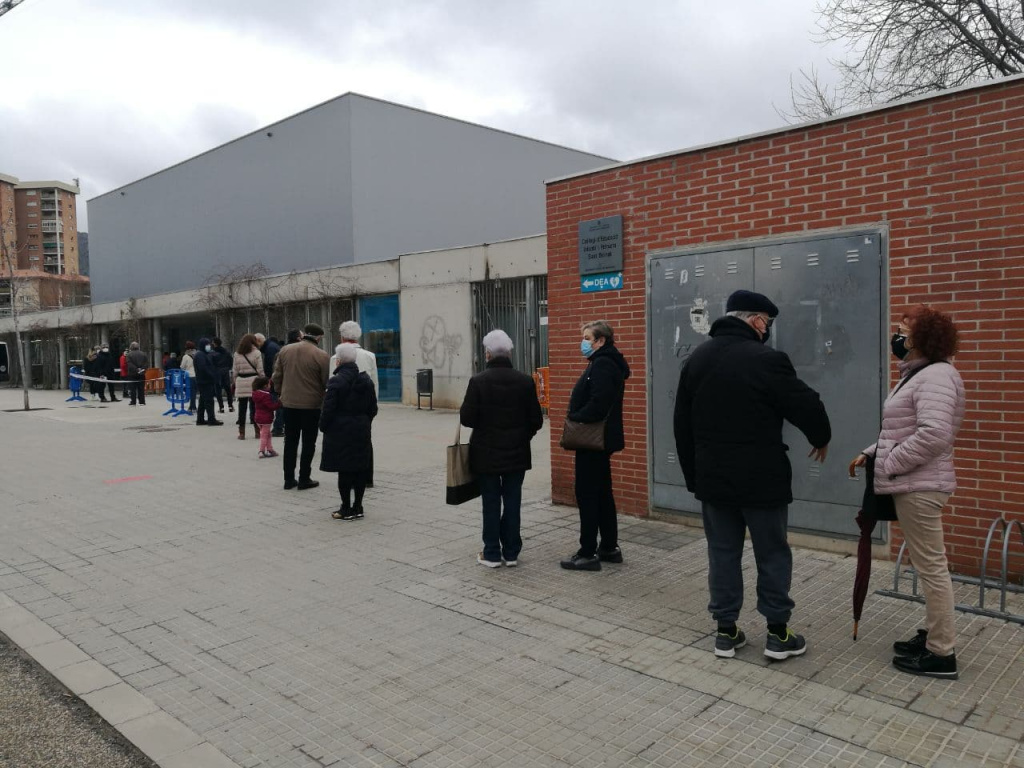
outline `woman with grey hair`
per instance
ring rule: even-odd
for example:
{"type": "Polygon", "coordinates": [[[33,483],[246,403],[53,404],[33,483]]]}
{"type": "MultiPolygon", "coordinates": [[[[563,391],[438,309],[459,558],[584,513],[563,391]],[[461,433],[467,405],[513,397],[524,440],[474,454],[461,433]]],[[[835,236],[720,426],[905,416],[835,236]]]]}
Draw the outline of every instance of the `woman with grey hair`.
{"type": "MultiPolygon", "coordinates": [[[[379,394],[379,385],[376,358],[375,354],[363,348],[359,344],[362,334],[362,329],[356,321],[345,321],[339,327],[339,334],[342,344],[353,344],[356,349],[356,364],[361,372],[367,373],[373,383],[375,391],[379,394]]],[[[337,366],[332,362],[331,371],[337,366]]]]}
{"type": "Polygon", "coordinates": [[[340,509],[332,514],[333,518],[348,521],[364,518],[363,501],[367,474],[371,465],[370,437],[372,420],[378,412],[375,391],[367,374],[359,371],[356,362],[356,348],[344,343],[337,348],[338,366],[328,383],[319,426],[324,435],[321,456],[321,471],[338,473],[338,485],[341,502],[340,509]]]}
{"type": "Polygon", "coordinates": [[[522,545],[520,530],[521,491],[526,471],[531,468],[530,441],[543,425],[543,416],[532,377],[514,370],[510,357],[513,347],[512,339],[503,330],[493,330],[483,338],[487,369],[471,378],[460,412],[461,424],[473,429],[470,441],[470,467],[480,483],[483,512],[483,548],[476,561],[485,567],[516,566],[522,545]]]}

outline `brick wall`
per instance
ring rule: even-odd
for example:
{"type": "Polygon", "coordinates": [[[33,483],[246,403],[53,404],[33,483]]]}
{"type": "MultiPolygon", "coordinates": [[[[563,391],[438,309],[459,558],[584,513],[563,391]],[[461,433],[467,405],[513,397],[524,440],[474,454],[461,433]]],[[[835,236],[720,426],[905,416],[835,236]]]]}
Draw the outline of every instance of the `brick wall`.
{"type": "MultiPolygon", "coordinates": [[[[569,393],[584,365],[578,349],[582,321],[601,318],[613,322],[618,344],[633,368],[624,405],[628,447],[613,462],[617,502],[622,513],[644,516],[648,511],[645,261],[651,250],[727,243],[734,240],[883,223],[888,224],[892,319],[895,323],[905,306],[923,301],[953,314],[963,336],[956,362],[967,387],[968,412],[956,446],[959,489],[952,499],[946,541],[955,569],[976,573],[989,522],[997,514],[1024,521],[1024,134],[1024,81],[1018,80],[968,90],[829,123],[642,162],[549,184],[547,192],[552,438],[552,491],[555,502],[573,504],[572,456],[556,447],[569,393]],[[576,244],[579,221],[620,214],[624,217],[625,290],[581,295],[576,244]]],[[[1013,573],[1024,574],[1024,547],[1015,539],[1013,573]]],[[[850,457],[830,456],[830,461],[848,461],[850,457]]]]}

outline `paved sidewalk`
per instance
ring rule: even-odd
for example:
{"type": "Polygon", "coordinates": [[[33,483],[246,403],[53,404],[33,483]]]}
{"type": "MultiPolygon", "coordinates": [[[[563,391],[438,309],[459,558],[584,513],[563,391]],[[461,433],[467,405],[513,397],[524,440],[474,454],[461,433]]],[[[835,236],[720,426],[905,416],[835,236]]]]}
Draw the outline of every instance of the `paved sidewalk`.
{"type": "MultiPolygon", "coordinates": [[[[524,549],[519,569],[484,569],[474,562],[480,547],[478,505],[444,506],[444,446],[454,432],[455,414],[386,405],[374,427],[377,487],[367,493],[365,521],[344,523],[328,517],[337,504],[332,475],[319,474],[320,489],[283,492],[279,460],[256,460],[256,441],[237,441],[234,427],[201,428],[160,416],[162,400],[142,408],[65,406],[62,393],[34,392],[32,413],[0,413],[0,452],[4,502],[0,510],[0,628],[165,768],[361,766],[1019,766],[1024,767],[1024,628],[979,616],[958,615],[960,682],[905,677],[890,667],[892,639],[912,634],[924,615],[916,604],[869,595],[859,642],[851,642],[849,608],[854,558],[802,550],[795,552],[795,624],[811,641],[806,657],[770,665],[762,655],[763,625],[754,611],[753,562],[747,553],[748,605],[740,621],[752,642],[731,661],[713,657],[703,540],[695,530],[662,522],[621,520],[625,564],[594,573],[562,572],[557,561],[576,547],[576,510],[550,505],[546,432],[535,440],[535,467],[524,486],[524,549]]],[[[20,406],[20,392],[0,388],[0,410],[20,406]]],[[[876,587],[889,577],[891,565],[876,564],[876,587]]]]}

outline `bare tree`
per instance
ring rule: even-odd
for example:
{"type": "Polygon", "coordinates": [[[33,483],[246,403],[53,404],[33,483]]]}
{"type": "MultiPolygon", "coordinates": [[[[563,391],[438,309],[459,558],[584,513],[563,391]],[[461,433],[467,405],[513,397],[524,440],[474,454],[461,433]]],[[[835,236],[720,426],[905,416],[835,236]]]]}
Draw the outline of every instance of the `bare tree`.
{"type": "Polygon", "coordinates": [[[842,77],[830,97],[816,72],[801,72],[802,83],[792,89],[792,112],[780,112],[787,118],[808,119],[850,109],[869,106],[965,85],[982,80],[1024,72],[1024,4],[1019,0],[823,0],[819,4],[818,38],[820,42],[842,42],[849,49],[847,57],[832,62],[842,77]]]}
{"type": "Polygon", "coordinates": [[[22,313],[26,310],[25,278],[18,274],[16,232],[13,206],[6,212],[0,211],[0,273],[10,298],[10,315],[13,320],[23,394],[24,411],[30,410],[29,383],[31,373],[27,365],[21,330],[22,313]]]}

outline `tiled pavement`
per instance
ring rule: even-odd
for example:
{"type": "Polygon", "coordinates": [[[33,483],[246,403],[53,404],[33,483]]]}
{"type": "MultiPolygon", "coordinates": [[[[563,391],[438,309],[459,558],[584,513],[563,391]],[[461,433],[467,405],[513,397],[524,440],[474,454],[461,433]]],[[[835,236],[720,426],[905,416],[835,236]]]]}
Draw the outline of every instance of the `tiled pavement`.
{"type": "MultiPolygon", "coordinates": [[[[282,491],[279,460],[256,460],[254,440],[236,441],[234,426],[202,429],[164,417],[156,400],[145,408],[66,406],[60,393],[36,392],[32,404],[53,410],[0,414],[0,459],[4,485],[0,515],[0,628],[164,766],[666,766],[1024,766],[1024,628],[993,619],[959,614],[961,681],[932,681],[900,675],[890,665],[892,639],[913,633],[924,612],[916,604],[870,595],[858,643],[850,640],[849,598],[854,559],[806,550],[795,552],[795,625],[810,638],[806,657],[769,665],[751,583],[742,622],[752,642],[731,661],[714,658],[706,605],[704,544],[697,531],[668,523],[622,519],[624,563],[596,574],[561,572],[557,560],[575,548],[575,510],[549,504],[546,433],[535,440],[535,465],[524,490],[524,551],[519,569],[483,569],[474,562],[479,546],[479,507],[443,505],[443,447],[453,431],[454,414],[385,406],[375,426],[377,487],[367,493],[367,519],[349,524],[329,519],[336,500],[332,474],[314,491],[282,491]]],[[[20,393],[0,389],[0,409],[19,407],[20,393]]],[[[891,564],[876,563],[876,588],[890,578],[891,564]]]]}

